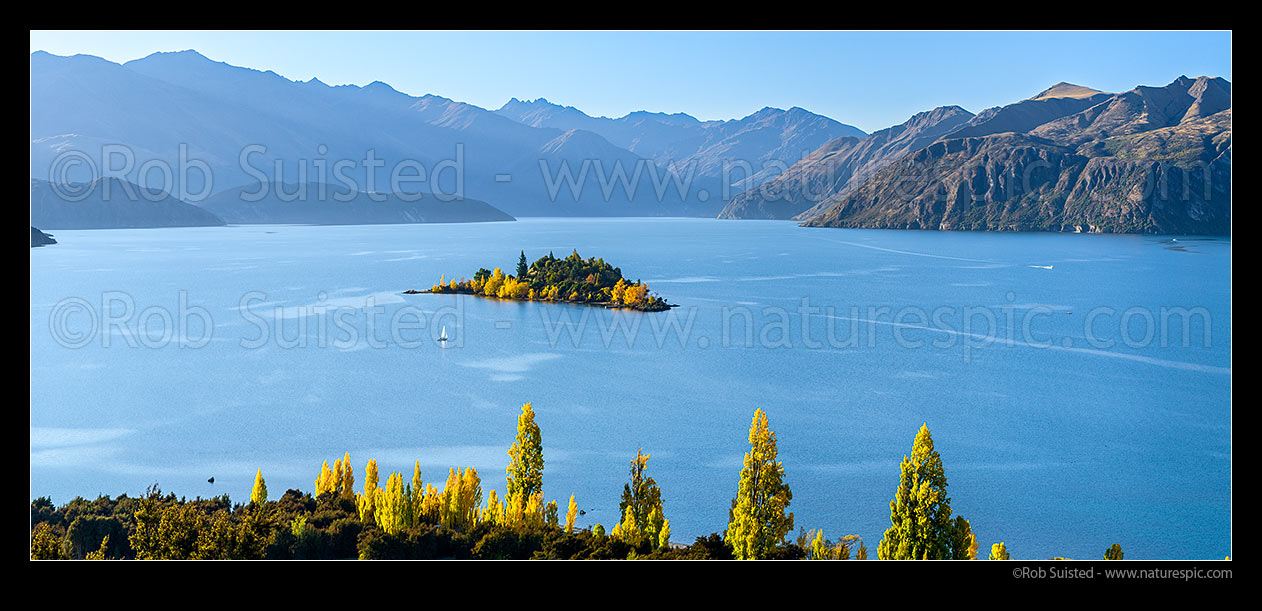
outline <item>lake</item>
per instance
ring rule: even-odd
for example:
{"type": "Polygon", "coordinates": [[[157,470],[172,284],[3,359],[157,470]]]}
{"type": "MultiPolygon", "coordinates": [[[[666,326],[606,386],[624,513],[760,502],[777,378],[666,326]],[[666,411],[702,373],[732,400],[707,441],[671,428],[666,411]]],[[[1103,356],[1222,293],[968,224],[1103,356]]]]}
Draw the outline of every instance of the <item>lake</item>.
{"type": "Polygon", "coordinates": [[[614,526],[623,482],[638,447],[652,455],[646,472],[659,482],[676,543],[725,529],[755,407],[767,411],[792,493],[797,527],[823,529],[826,537],[860,534],[875,559],[904,457],[925,422],[943,459],[954,511],[970,520],[984,558],[992,543],[1004,541],[1014,558],[1098,558],[1116,541],[1130,558],[1215,558],[1231,554],[1231,241],[1186,237],[807,229],[789,222],[694,219],[527,219],[510,223],[318,227],[277,226],[53,232],[60,244],[31,251],[31,491],[61,504],[76,496],[141,494],[149,484],[189,497],[225,494],[246,502],[258,468],[276,499],[289,487],[311,491],[322,462],[350,453],[360,487],[368,458],[408,477],[419,459],[425,480],[441,487],[450,466],[476,466],[486,489],[505,489],[504,470],[522,403],[532,402],[544,437],[544,494],[564,508],[571,493],[586,512],[578,524],[614,526]],[[608,261],[679,307],[663,314],[401,292],[498,266],[513,274],[518,258],[575,252],[608,261]]]}

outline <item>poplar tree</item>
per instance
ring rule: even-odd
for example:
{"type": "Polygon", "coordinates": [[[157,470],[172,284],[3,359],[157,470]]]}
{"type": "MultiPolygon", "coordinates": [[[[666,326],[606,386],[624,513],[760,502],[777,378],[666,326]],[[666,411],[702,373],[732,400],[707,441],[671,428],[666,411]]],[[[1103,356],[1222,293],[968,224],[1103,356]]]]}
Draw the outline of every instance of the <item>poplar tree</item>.
{"type": "Polygon", "coordinates": [[[418,523],[424,515],[424,504],[425,488],[420,469],[419,460],[414,463],[414,470],[411,483],[411,488],[413,492],[413,511],[416,516],[418,523]]]}
{"type": "Polygon", "coordinates": [[[927,424],[922,426],[914,441],[911,456],[904,458],[901,464],[900,482],[890,506],[891,526],[885,533],[878,547],[878,559],[961,559],[975,557],[976,540],[967,521],[962,518],[952,520],[950,499],[947,495],[947,481],[940,456],[934,446],[927,424]]]}
{"type": "Polygon", "coordinates": [[[502,524],[504,521],[504,509],[503,504],[499,501],[496,489],[491,489],[487,495],[486,507],[483,512],[480,521],[485,523],[494,524],[502,524]]]}
{"type": "Polygon", "coordinates": [[[989,557],[990,560],[1009,560],[1010,558],[1004,542],[1000,542],[992,545],[991,551],[989,557]]]}
{"type": "MultiPolygon", "coordinates": [[[[578,513],[578,508],[575,500],[575,496],[572,494],[569,500],[568,508],[566,516],[565,531],[568,534],[573,533],[575,523],[578,513]]],[[[495,494],[493,490],[491,494],[495,494]]]]}
{"type": "Polygon", "coordinates": [[[977,556],[977,552],[979,545],[972,531],[969,522],[961,516],[957,516],[954,521],[953,526],[952,545],[953,559],[960,560],[975,560],[977,556]]]}
{"type": "Polygon", "coordinates": [[[817,531],[815,536],[810,545],[811,553],[810,560],[832,560],[835,556],[832,549],[825,540],[821,529],[817,531]]]}
{"type": "Polygon", "coordinates": [[[388,534],[395,534],[410,525],[410,507],[403,481],[402,475],[393,471],[388,478],[385,490],[374,490],[378,501],[374,510],[375,520],[381,529],[388,534]]]}
{"type": "Polygon", "coordinates": [[[256,477],[251,495],[251,504],[261,504],[267,502],[268,492],[264,479],[261,474],[261,469],[259,469],[256,475],[256,477]]]}
{"type": "Polygon", "coordinates": [[[1103,557],[1104,560],[1122,560],[1124,557],[1121,546],[1114,542],[1106,551],[1103,557]]]}
{"type": "Polygon", "coordinates": [[[544,464],[540,427],[535,423],[535,416],[531,403],[525,403],[523,407],[518,422],[516,439],[508,451],[510,462],[506,470],[507,476],[507,489],[506,500],[511,503],[518,499],[527,499],[542,492],[542,475],[544,464]]]}
{"type": "Polygon", "coordinates": [[[638,547],[646,539],[646,535],[637,522],[631,509],[627,508],[622,520],[610,530],[610,536],[615,539],[621,540],[634,547],[638,547]]]}
{"type": "Polygon", "coordinates": [[[761,409],[756,409],[748,436],[751,448],[745,455],[736,497],[732,502],[729,524],[725,533],[725,540],[733,548],[736,559],[757,559],[766,557],[773,548],[782,543],[784,538],[793,528],[793,513],[785,513],[793,497],[789,486],[783,482],[785,475],[783,465],[777,461],[777,448],[776,435],[769,427],[767,417],[761,409]]]}
{"type": "Polygon", "coordinates": [[[367,464],[364,493],[357,498],[357,508],[361,522],[374,522],[378,495],[378,469],[375,459],[370,459],[367,464]]]}
{"type": "Polygon", "coordinates": [[[342,467],[341,482],[342,488],[341,493],[341,497],[351,501],[355,500],[353,468],[351,464],[348,452],[345,452],[342,461],[342,467]]]}
{"type": "Polygon", "coordinates": [[[331,474],[331,487],[330,492],[334,495],[340,497],[343,491],[343,473],[344,471],[341,458],[337,458],[333,466],[331,474]]]}
{"type": "Polygon", "coordinates": [[[328,465],[327,460],[324,460],[321,470],[315,482],[315,495],[317,499],[322,495],[334,492],[335,486],[333,474],[328,465]]]}
{"type": "Polygon", "coordinates": [[[645,475],[646,464],[652,455],[643,454],[642,449],[637,451],[637,457],[631,461],[629,473],[631,482],[625,484],[619,507],[619,515],[625,515],[629,510],[636,520],[635,521],[656,545],[664,519],[660,487],[653,478],[645,475]],[[656,512],[657,518],[653,517],[656,512]]]}

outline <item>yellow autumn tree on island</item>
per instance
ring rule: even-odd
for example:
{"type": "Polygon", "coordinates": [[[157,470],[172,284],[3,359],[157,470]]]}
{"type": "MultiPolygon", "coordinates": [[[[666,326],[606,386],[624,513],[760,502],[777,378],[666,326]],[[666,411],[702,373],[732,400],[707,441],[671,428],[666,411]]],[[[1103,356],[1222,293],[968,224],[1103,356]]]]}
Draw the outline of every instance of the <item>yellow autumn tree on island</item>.
{"type": "Polygon", "coordinates": [[[664,311],[671,307],[658,296],[650,294],[649,286],[638,281],[632,282],[623,277],[621,270],[598,258],[583,259],[576,251],[562,260],[550,254],[527,266],[519,259],[515,275],[507,275],[500,267],[493,270],[481,269],[470,280],[447,281],[444,274],[430,289],[430,293],[457,294],[469,294],[503,299],[575,302],[649,311],[664,311]]]}

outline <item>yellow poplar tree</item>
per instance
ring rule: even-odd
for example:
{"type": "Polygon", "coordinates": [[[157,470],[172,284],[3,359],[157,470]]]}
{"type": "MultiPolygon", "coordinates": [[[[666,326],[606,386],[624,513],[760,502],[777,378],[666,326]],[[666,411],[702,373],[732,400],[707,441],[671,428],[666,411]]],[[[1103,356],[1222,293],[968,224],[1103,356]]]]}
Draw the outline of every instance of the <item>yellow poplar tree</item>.
{"type": "Polygon", "coordinates": [[[621,540],[633,546],[639,546],[645,538],[645,534],[637,523],[632,509],[628,507],[625,512],[622,521],[618,524],[614,526],[610,533],[612,538],[621,540]]]}
{"type": "Polygon", "coordinates": [[[411,484],[411,488],[413,492],[413,512],[418,522],[424,520],[424,505],[425,487],[422,478],[418,459],[414,465],[414,470],[411,484]]]}
{"type": "Polygon", "coordinates": [[[358,513],[361,521],[366,522],[375,521],[375,513],[377,502],[378,480],[378,469],[375,459],[370,459],[367,464],[364,493],[358,497],[357,502],[358,513]]]}
{"type": "Polygon", "coordinates": [[[629,472],[630,482],[625,484],[618,511],[622,514],[631,509],[636,521],[654,543],[659,539],[661,527],[664,521],[664,514],[660,489],[653,477],[645,476],[645,469],[651,455],[642,453],[642,449],[637,451],[637,457],[632,460],[629,472]]]}
{"type": "Polygon", "coordinates": [[[878,558],[885,559],[960,559],[975,557],[977,545],[967,521],[962,519],[952,520],[950,502],[946,489],[947,483],[941,458],[936,451],[927,425],[923,424],[914,441],[910,458],[904,457],[901,466],[900,482],[890,506],[891,526],[885,533],[878,547],[878,558]]]}
{"type": "MultiPolygon", "coordinates": [[[[566,516],[565,531],[568,534],[573,533],[575,523],[578,513],[578,508],[575,500],[575,496],[572,494],[569,500],[568,508],[566,516]]],[[[495,493],[492,490],[492,495],[495,493]]]]}
{"type": "Polygon", "coordinates": [[[388,534],[395,534],[410,525],[410,503],[404,485],[402,475],[393,471],[388,478],[385,490],[375,490],[378,502],[374,510],[375,519],[380,528],[388,534]]]}
{"type": "Polygon", "coordinates": [[[811,543],[811,560],[829,560],[834,559],[833,551],[826,543],[821,529],[817,531],[815,536],[811,543]]]}
{"type": "Polygon", "coordinates": [[[479,508],[482,502],[480,478],[475,468],[449,468],[449,476],[445,485],[438,508],[440,523],[449,528],[462,529],[475,525],[477,521],[479,508]]]}
{"type": "Polygon", "coordinates": [[[516,439],[508,451],[510,462],[506,470],[507,476],[507,497],[519,496],[526,498],[542,491],[542,475],[544,464],[540,428],[535,422],[535,416],[531,403],[527,403],[523,405],[518,422],[516,439]]]}
{"type": "Polygon", "coordinates": [[[775,433],[769,428],[767,417],[761,409],[756,409],[748,436],[751,448],[745,455],[736,497],[732,502],[729,524],[725,532],[725,538],[738,559],[756,559],[765,557],[773,548],[782,543],[785,535],[793,529],[793,513],[785,513],[792,499],[790,487],[783,482],[785,474],[783,466],[777,459],[777,445],[775,433]]]}
{"type": "Polygon", "coordinates": [[[327,459],[323,463],[321,470],[315,482],[315,495],[318,499],[322,495],[333,492],[334,483],[332,473],[328,466],[327,459]]]}
{"type": "Polygon", "coordinates": [[[342,487],[341,494],[342,498],[353,501],[355,500],[353,468],[351,464],[348,451],[342,459],[342,466],[341,483],[342,487]]]}
{"type": "Polygon", "coordinates": [[[1009,560],[1010,556],[1003,541],[992,545],[991,551],[989,557],[990,560],[1009,560]]]}
{"type": "Polygon", "coordinates": [[[251,504],[261,504],[267,502],[268,492],[264,479],[261,474],[261,470],[260,468],[256,474],[256,477],[251,495],[251,504]]]}
{"type": "Polygon", "coordinates": [[[482,493],[479,473],[474,467],[467,467],[459,475],[459,486],[458,521],[462,527],[470,527],[477,523],[478,509],[482,502],[482,493]]]}
{"type": "Polygon", "coordinates": [[[421,508],[418,516],[427,523],[436,524],[441,523],[442,517],[442,509],[445,498],[433,484],[426,484],[424,492],[419,498],[419,504],[421,508]]]}
{"type": "Polygon", "coordinates": [[[496,489],[492,489],[488,492],[486,506],[482,516],[482,521],[491,524],[501,524],[503,521],[504,509],[502,503],[499,501],[496,489]]]}

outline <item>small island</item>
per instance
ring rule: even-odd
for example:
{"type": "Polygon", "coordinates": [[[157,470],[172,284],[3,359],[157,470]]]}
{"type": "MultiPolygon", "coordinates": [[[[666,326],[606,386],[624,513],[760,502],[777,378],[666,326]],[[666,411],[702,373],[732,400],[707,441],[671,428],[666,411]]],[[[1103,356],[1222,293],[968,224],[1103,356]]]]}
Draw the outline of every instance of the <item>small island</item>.
{"type": "Polygon", "coordinates": [[[499,267],[493,270],[479,269],[471,280],[465,279],[446,281],[444,276],[428,291],[408,290],[405,294],[429,293],[434,294],[469,294],[485,297],[529,301],[547,301],[593,305],[650,312],[664,311],[676,306],[667,303],[656,294],[650,294],[647,283],[626,281],[619,269],[598,258],[583,259],[576,251],[564,259],[557,258],[551,253],[528,265],[524,250],[517,265],[516,275],[505,275],[499,267]]]}

